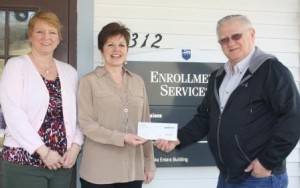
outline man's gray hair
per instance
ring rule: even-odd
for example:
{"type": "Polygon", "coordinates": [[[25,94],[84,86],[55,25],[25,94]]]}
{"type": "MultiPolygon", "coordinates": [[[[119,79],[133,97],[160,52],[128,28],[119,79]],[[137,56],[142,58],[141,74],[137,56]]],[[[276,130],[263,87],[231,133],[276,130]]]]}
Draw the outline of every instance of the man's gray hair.
{"type": "Polygon", "coordinates": [[[235,14],[237,15],[228,15],[224,17],[218,21],[216,30],[217,34],[218,35],[219,35],[219,31],[220,27],[227,23],[237,20],[239,20],[245,27],[245,29],[252,28],[252,26],[251,22],[246,16],[242,15],[235,14]]]}

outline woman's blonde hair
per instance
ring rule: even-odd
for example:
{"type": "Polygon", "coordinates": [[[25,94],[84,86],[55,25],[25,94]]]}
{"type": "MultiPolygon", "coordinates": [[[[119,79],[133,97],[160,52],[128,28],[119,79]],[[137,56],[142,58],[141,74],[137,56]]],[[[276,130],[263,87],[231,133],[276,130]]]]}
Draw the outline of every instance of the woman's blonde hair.
{"type": "Polygon", "coordinates": [[[56,28],[57,29],[60,40],[62,40],[62,26],[59,19],[55,13],[50,11],[39,11],[35,13],[29,21],[28,24],[28,29],[27,34],[29,38],[31,36],[35,25],[37,21],[43,21],[56,28]]]}

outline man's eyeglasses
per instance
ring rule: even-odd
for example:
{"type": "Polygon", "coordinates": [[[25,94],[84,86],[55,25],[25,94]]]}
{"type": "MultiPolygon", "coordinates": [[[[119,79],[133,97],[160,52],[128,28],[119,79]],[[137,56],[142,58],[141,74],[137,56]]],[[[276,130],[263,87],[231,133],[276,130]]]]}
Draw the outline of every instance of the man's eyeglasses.
{"type": "Polygon", "coordinates": [[[234,40],[232,41],[237,41],[241,39],[242,37],[242,33],[238,33],[231,35],[231,37],[230,38],[228,37],[222,38],[218,40],[219,44],[224,45],[229,43],[231,38],[231,40],[234,40]]]}

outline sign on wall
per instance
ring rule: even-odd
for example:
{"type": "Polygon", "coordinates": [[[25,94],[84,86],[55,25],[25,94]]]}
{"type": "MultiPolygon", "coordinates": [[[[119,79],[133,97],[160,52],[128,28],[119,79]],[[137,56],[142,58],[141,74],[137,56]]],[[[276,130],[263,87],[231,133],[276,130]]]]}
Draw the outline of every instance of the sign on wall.
{"type": "MultiPolygon", "coordinates": [[[[159,62],[153,61],[149,62],[137,61],[128,61],[126,67],[130,70],[140,75],[144,80],[146,87],[150,106],[151,120],[153,122],[178,123],[179,128],[183,127],[194,115],[197,107],[201,102],[205,94],[210,73],[222,65],[219,63],[209,63],[187,62],[159,62]]],[[[207,142],[204,140],[189,146],[181,150],[175,150],[169,153],[165,153],[155,148],[155,162],[158,167],[200,166],[209,166],[216,165],[208,147],[207,142]]]]}

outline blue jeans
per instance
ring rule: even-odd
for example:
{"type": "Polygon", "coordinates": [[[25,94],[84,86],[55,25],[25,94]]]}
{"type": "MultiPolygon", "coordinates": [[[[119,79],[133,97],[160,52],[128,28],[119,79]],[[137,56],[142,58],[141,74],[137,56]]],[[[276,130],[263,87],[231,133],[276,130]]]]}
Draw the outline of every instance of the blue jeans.
{"type": "Polygon", "coordinates": [[[220,175],[219,178],[217,188],[287,188],[288,184],[288,178],[287,173],[283,173],[283,174],[276,175],[272,175],[268,177],[262,178],[256,178],[252,176],[250,176],[244,181],[240,183],[234,184],[236,183],[228,183],[226,182],[224,177],[220,175]]]}

